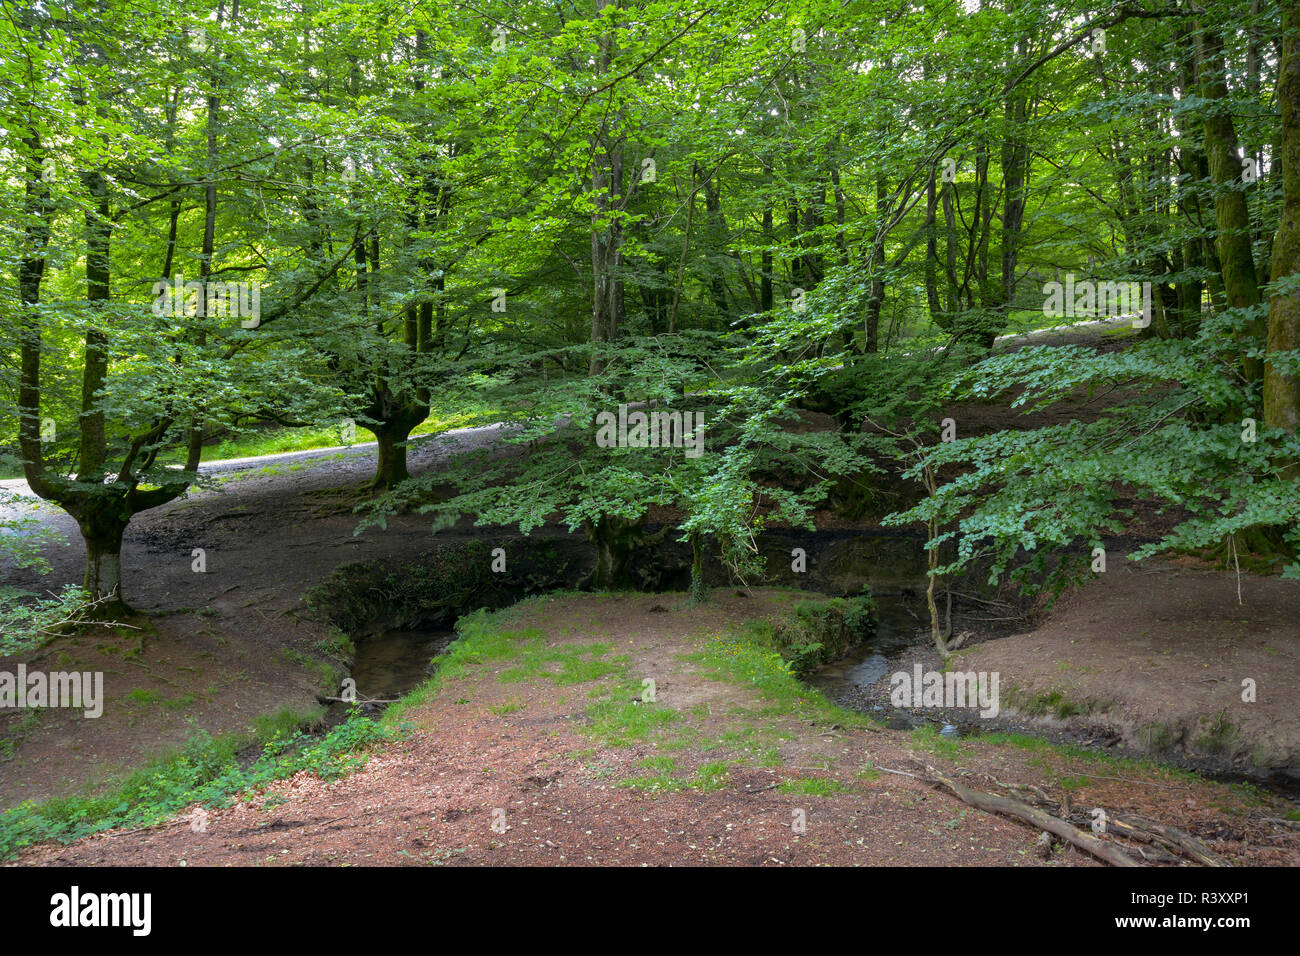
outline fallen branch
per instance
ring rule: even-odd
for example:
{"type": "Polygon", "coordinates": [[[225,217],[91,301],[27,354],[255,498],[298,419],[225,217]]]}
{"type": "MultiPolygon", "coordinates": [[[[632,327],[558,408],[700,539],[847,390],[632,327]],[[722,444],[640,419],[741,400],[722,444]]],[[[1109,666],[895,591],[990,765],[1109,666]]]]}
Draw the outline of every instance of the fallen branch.
{"type": "Polygon", "coordinates": [[[1267,817],[1263,820],[1270,823],[1279,825],[1293,829],[1300,829],[1300,822],[1283,818],[1267,817]]]}
{"type": "Polygon", "coordinates": [[[1231,865],[1228,861],[1216,854],[1198,840],[1179,828],[1152,820],[1135,814],[1110,812],[1107,816],[1107,829],[1127,836],[1148,835],[1151,839],[1142,842],[1156,842],[1173,852],[1189,858],[1203,865],[1213,867],[1227,867],[1231,865]]]}
{"type": "Polygon", "coordinates": [[[1145,860],[1156,863],[1175,864],[1181,864],[1185,862],[1182,859],[1166,852],[1157,846],[1149,846],[1146,850],[1141,847],[1135,847],[1134,851],[1145,860]]]}
{"type": "Polygon", "coordinates": [[[1060,810],[1060,803],[1051,799],[1049,795],[1038,786],[1031,784],[1008,784],[985,772],[985,777],[996,785],[1005,790],[1032,794],[1035,798],[1036,806],[1047,807],[1060,810]]]}
{"type": "Polygon", "coordinates": [[[998,606],[1014,610],[1014,605],[1007,602],[985,599],[974,595],[968,594],[950,589],[950,593],[962,598],[990,606],[998,606]]]}
{"type": "Polygon", "coordinates": [[[1020,801],[973,790],[944,776],[932,767],[927,767],[930,778],[927,782],[941,784],[965,803],[987,812],[1013,817],[1054,835],[1114,866],[1121,867],[1138,867],[1142,865],[1117,847],[1085,832],[1062,820],[1020,801]]]}
{"type": "Polygon", "coordinates": [[[910,777],[914,779],[925,779],[917,775],[904,771],[892,769],[880,766],[876,766],[874,769],[887,773],[910,777]]]}

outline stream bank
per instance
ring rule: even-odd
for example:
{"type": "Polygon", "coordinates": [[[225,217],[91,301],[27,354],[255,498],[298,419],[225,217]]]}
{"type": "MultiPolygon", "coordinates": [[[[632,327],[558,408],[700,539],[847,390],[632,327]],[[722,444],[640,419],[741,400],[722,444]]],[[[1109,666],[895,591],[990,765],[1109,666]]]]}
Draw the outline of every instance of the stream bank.
{"type": "MultiPolygon", "coordinates": [[[[878,719],[888,728],[956,739],[1025,735],[1067,748],[1080,748],[1124,760],[1153,761],[1221,781],[1247,783],[1295,802],[1300,800],[1300,767],[1295,748],[1293,717],[1280,722],[1250,712],[1250,704],[1231,697],[1213,705],[1165,691],[1156,710],[1144,710],[1144,703],[1153,696],[1151,679],[1143,673],[1145,655],[1130,654],[1107,673],[1079,654],[1087,632],[1072,619],[1081,606],[1093,617],[1107,606],[1076,592],[1035,625],[1016,628],[997,621],[998,630],[986,624],[976,639],[945,664],[931,642],[924,596],[917,591],[875,596],[881,623],[877,636],[809,676],[809,681],[835,703],[878,719]],[[923,672],[999,673],[999,713],[982,717],[978,707],[900,707],[891,702],[892,674],[912,674],[918,665],[923,672]],[[1227,741],[1209,735],[1206,726],[1247,726],[1245,714],[1257,721],[1249,738],[1220,731],[1227,741]],[[1291,740],[1290,749],[1263,750],[1265,740],[1291,740]],[[1150,727],[1179,728],[1152,735],[1150,727]],[[1043,653],[1055,641],[1056,654],[1043,653]]],[[[1287,711],[1287,671],[1273,650],[1259,654],[1271,663],[1279,679],[1272,713],[1287,711]]],[[[982,606],[958,600],[954,611],[954,628],[976,627],[982,606]]],[[[1113,651],[1120,638],[1112,632],[1111,643],[1088,644],[1088,653],[1101,660],[1113,651]]],[[[1225,679],[1194,676],[1195,692],[1207,698],[1207,689],[1225,679]]],[[[1185,588],[1205,587],[1204,578],[1178,582],[1185,588]]],[[[1228,634],[1226,642],[1240,651],[1237,635],[1228,634]]],[[[1221,621],[1214,632],[1224,638],[1221,621]]]]}

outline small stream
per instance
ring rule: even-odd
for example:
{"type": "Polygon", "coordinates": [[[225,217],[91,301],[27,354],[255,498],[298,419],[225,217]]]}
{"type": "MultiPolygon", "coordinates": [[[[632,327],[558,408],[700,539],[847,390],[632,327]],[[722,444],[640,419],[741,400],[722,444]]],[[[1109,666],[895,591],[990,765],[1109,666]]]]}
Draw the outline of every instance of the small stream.
{"type": "MultiPolygon", "coordinates": [[[[978,721],[940,712],[926,714],[893,707],[870,688],[890,673],[901,652],[914,647],[929,647],[928,617],[923,594],[907,591],[876,596],[878,624],[875,636],[850,651],[846,656],[817,670],[805,679],[838,705],[872,716],[892,730],[910,730],[930,722],[944,735],[975,736],[987,728],[978,721]]],[[[364,710],[378,712],[388,705],[381,703],[365,706],[364,701],[390,701],[400,698],[429,677],[436,657],[444,652],[457,635],[449,629],[393,629],[358,641],[351,677],[364,710]]],[[[1300,791],[1294,777],[1217,772],[1201,768],[1197,771],[1208,777],[1229,782],[1244,780],[1294,800],[1300,791]]],[[[1092,745],[1091,733],[1048,730],[1025,720],[1002,718],[997,727],[1040,736],[1053,741],[1092,745]]],[[[327,711],[326,724],[330,727],[346,718],[350,705],[334,702],[327,711]]],[[[1128,753],[1123,746],[1111,752],[1128,753]]],[[[1095,747],[1101,753],[1108,748],[1095,747]]]]}
{"type": "MultiPolygon", "coordinates": [[[[396,629],[383,632],[358,641],[351,678],[354,682],[358,701],[387,701],[399,699],[430,676],[433,660],[442,653],[456,636],[453,630],[396,629]]],[[[329,707],[327,723],[334,724],[346,716],[349,705],[336,702],[329,707]]],[[[382,709],[385,704],[377,704],[372,709],[382,709]]]]}
{"type": "Polygon", "coordinates": [[[929,640],[924,598],[918,594],[876,595],[878,622],[875,636],[854,648],[844,657],[820,668],[807,678],[807,682],[822,692],[829,699],[846,708],[871,715],[892,729],[911,729],[925,722],[922,718],[890,707],[874,699],[869,692],[870,687],[890,672],[891,662],[899,652],[929,640]]]}
{"type": "MultiPolygon", "coordinates": [[[[848,655],[819,669],[806,679],[840,705],[874,715],[896,729],[908,729],[924,722],[921,718],[883,706],[868,694],[869,687],[889,672],[891,660],[904,649],[929,640],[924,620],[925,600],[917,593],[877,596],[878,626],[874,637],[851,650],[848,655]]],[[[358,641],[351,674],[359,702],[396,700],[424,681],[431,674],[434,659],[457,637],[453,629],[391,629],[358,641]]],[[[345,717],[349,705],[334,702],[330,709],[330,725],[345,717]]],[[[380,710],[385,705],[379,704],[369,709],[380,710]]]]}

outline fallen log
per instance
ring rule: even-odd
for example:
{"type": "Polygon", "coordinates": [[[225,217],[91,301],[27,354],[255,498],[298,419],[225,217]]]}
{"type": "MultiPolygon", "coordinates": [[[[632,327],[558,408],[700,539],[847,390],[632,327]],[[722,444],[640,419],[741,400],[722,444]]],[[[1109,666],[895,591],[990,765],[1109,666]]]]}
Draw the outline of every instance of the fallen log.
{"type": "Polygon", "coordinates": [[[1021,801],[973,790],[944,776],[932,767],[927,767],[930,782],[942,785],[964,802],[979,809],[1012,817],[1059,837],[1098,858],[1117,867],[1138,867],[1142,865],[1117,847],[1077,828],[1067,822],[1035,808],[1021,801]]]}
{"type": "Polygon", "coordinates": [[[1229,862],[1215,853],[1198,840],[1179,828],[1152,820],[1136,814],[1111,812],[1107,818],[1108,830],[1117,831],[1122,835],[1148,834],[1157,842],[1172,852],[1189,858],[1203,865],[1213,867],[1231,867],[1229,862]]]}
{"type": "MultiPolygon", "coordinates": [[[[1108,815],[1106,820],[1108,833],[1112,830],[1121,833],[1127,839],[1144,844],[1150,849],[1145,851],[1139,846],[1132,849],[1144,860],[1185,865],[1187,861],[1185,857],[1179,856],[1166,852],[1167,844],[1155,835],[1135,827],[1112,827],[1112,818],[1108,815]]],[[[1090,827],[1091,822],[1087,814],[1073,812],[1065,815],[1068,822],[1081,827],[1090,827]]]]}

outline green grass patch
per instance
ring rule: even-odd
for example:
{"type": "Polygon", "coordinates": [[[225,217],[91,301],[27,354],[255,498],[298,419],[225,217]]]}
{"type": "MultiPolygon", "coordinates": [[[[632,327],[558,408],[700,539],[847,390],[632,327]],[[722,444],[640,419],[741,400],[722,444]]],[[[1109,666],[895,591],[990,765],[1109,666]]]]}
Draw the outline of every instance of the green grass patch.
{"type": "Polygon", "coordinates": [[[503,682],[520,682],[542,677],[560,685],[583,683],[619,673],[621,669],[616,661],[601,660],[611,649],[606,643],[544,647],[540,633],[532,641],[523,647],[517,665],[501,673],[498,679],[503,682]]]}
{"type": "Polygon", "coordinates": [[[607,746],[619,748],[646,741],[667,727],[681,720],[681,714],[671,708],[655,703],[638,703],[619,701],[611,698],[593,703],[587,709],[588,722],[583,730],[607,746]]]}
{"type": "Polygon", "coordinates": [[[196,803],[211,807],[225,806],[236,798],[257,793],[273,782],[305,770],[330,781],[364,764],[368,750],[398,734],[399,730],[356,712],[321,738],[311,740],[299,731],[284,732],[291,718],[282,712],[261,724],[261,731],[275,730],[271,737],[261,742],[261,752],[252,761],[240,760],[240,753],[259,742],[253,736],[232,734],[214,738],[200,732],[176,753],[158,759],[125,776],[104,793],[54,798],[40,802],[29,801],[0,813],[0,858],[5,858],[34,843],[50,841],[68,843],[108,829],[146,826],[157,823],[196,803]]]}
{"type": "Polygon", "coordinates": [[[725,788],[729,780],[729,764],[724,761],[715,761],[703,765],[697,768],[692,784],[693,788],[711,792],[725,788]]]}
{"type": "Polygon", "coordinates": [[[676,761],[672,758],[650,758],[639,762],[639,766],[660,771],[651,775],[635,776],[623,778],[616,783],[621,788],[642,790],[650,792],[679,792],[689,790],[711,792],[723,789],[728,785],[730,768],[725,760],[703,764],[690,776],[676,776],[676,761]],[[668,763],[660,762],[666,759],[668,763]]]}
{"type": "Polygon", "coordinates": [[[798,679],[791,664],[774,645],[771,629],[753,625],[742,628],[739,634],[712,635],[701,651],[679,655],[679,659],[700,665],[705,675],[715,679],[755,687],[767,703],[759,712],[750,712],[759,717],[792,716],[811,721],[863,728],[879,727],[878,723],[865,715],[838,706],[798,679]]]}
{"type": "Polygon", "coordinates": [[[667,755],[661,755],[653,757],[646,758],[638,762],[638,766],[661,773],[672,773],[677,771],[677,758],[667,755]]]}
{"type": "Polygon", "coordinates": [[[912,742],[916,747],[949,759],[955,759],[967,752],[967,747],[950,736],[941,734],[933,725],[927,723],[913,729],[911,733],[912,742]]]}
{"type": "Polygon", "coordinates": [[[778,792],[784,793],[828,797],[840,792],[851,792],[852,788],[847,786],[832,778],[810,777],[804,777],[781,782],[776,788],[778,792]]]}

